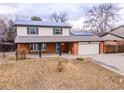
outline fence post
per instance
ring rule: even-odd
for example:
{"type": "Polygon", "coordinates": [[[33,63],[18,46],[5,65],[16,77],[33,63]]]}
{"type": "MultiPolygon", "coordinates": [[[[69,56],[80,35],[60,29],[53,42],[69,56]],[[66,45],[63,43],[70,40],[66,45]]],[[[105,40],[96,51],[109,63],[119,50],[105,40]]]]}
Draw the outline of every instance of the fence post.
{"type": "Polygon", "coordinates": [[[15,44],[15,48],[16,52],[15,50],[16,61],[18,61],[18,53],[17,48],[17,44],[15,44]]]}
{"type": "Polygon", "coordinates": [[[5,47],[2,43],[2,46],[3,58],[5,58],[5,48],[3,47],[5,47]]]}
{"type": "Polygon", "coordinates": [[[41,58],[41,43],[39,43],[39,58],[41,58]]]}

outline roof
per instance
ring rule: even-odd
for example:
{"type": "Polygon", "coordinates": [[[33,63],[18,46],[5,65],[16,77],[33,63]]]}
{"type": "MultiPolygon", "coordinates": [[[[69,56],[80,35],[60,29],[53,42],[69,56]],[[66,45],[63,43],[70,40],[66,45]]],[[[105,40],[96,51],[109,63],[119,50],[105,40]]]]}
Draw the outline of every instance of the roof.
{"type": "Polygon", "coordinates": [[[124,39],[124,34],[119,34],[109,33],[110,32],[106,33],[100,36],[101,37],[102,37],[108,34],[113,35],[120,38],[124,39]]]}
{"type": "Polygon", "coordinates": [[[121,27],[124,27],[124,25],[121,25],[117,27],[110,30],[110,32],[115,30],[121,27]]]}
{"type": "Polygon", "coordinates": [[[14,23],[15,26],[34,26],[47,27],[61,27],[70,28],[72,27],[68,24],[63,22],[50,22],[36,21],[22,20],[16,20],[14,23]]]}
{"type": "Polygon", "coordinates": [[[108,40],[115,40],[124,41],[124,39],[120,37],[110,33],[111,34],[108,34],[100,38],[102,38],[108,40]]]}
{"type": "Polygon", "coordinates": [[[31,43],[46,42],[71,42],[86,41],[90,41],[88,42],[93,41],[105,41],[103,39],[97,36],[16,36],[15,41],[15,43],[31,43]]]}
{"type": "Polygon", "coordinates": [[[122,39],[124,39],[124,29],[123,27],[123,30],[119,31],[119,30],[115,32],[114,33],[115,30],[120,28],[124,26],[124,25],[122,25],[113,29],[108,32],[107,32],[99,36],[102,37],[108,34],[118,37],[122,39]]]}
{"type": "Polygon", "coordinates": [[[86,32],[74,31],[70,33],[75,36],[93,36],[94,34],[90,32],[88,32],[84,31],[86,32]]]}
{"type": "Polygon", "coordinates": [[[109,32],[98,32],[94,34],[98,35],[96,36],[101,36],[109,32]]]}
{"type": "MultiPolygon", "coordinates": [[[[121,32],[121,35],[120,33],[116,33],[112,32],[119,28],[124,27],[124,25],[120,25],[122,26],[119,26],[115,28],[110,30],[109,32],[105,32],[99,36],[101,37],[107,34],[112,34],[120,37],[121,39],[121,37],[124,38],[124,35],[123,36],[121,32]]],[[[124,30],[123,29],[123,34],[124,34],[124,30]]]]}

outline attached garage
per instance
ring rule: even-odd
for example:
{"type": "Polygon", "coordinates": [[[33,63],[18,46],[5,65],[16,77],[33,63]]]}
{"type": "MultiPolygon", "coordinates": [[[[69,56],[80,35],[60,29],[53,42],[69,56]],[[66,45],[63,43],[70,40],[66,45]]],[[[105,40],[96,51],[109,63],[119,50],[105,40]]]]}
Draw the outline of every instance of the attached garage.
{"type": "Polygon", "coordinates": [[[87,42],[79,42],[78,45],[78,55],[84,55],[95,54],[99,54],[99,42],[89,42],[91,43],[87,42]]]}

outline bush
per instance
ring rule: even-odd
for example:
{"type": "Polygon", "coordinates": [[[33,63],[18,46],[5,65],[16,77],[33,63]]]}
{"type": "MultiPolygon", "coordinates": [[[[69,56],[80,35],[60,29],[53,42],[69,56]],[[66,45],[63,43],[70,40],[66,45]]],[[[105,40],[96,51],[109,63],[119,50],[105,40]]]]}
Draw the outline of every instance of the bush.
{"type": "Polygon", "coordinates": [[[58,61],[60,62],[57,64],[57,71],[59,72],[63,71],[63,68],[62,61],[58,61]]]}
{"type": "Polygon", "coordinates": [[[18,59],[22,59],[20,60],[26,59],[26,55],[27,53],[26,49],[19,49],[21,50],[16,50],[16,58],[18,59]]]}
{"type": "Polygon", "coordinates": [[[81,57],[77,57],[76,59],[80,61],[84,61],[85,60],[81,57]]]}

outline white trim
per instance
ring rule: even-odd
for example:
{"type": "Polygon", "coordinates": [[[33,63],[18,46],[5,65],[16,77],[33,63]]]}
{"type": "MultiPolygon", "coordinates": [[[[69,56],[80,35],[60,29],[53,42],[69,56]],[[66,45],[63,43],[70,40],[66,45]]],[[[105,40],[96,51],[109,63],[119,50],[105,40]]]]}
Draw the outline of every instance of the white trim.
{"type": "MultiPolygon", "coordinates": [[[[30,51],[40,51],[38,49],[39,46],[38,43],[34,43],[30,44],[30,51]],[[34,50],[31,50],[31,46],[33,49],[34,50]],[[36,49],[37,50],[35,50],[35,49],[36,49]]],[[[46,43],[42,43],[41,46],[41,51],[46,51],[47,50],[46,46],[47,48],[46,43]]]]}
{"type": "Polygon", "coordinates": [[[62,35],[62,28],[55,28],[57,27],[53,28],[53,35],[62,35]],[[58,33],[60,34],[55,34],[58,33]]]}
{"type": "Polygon", "coordinates": [[[28,27],[26,28],[30,30],[27,30],[27,35],[38,35],[38,31],[36,30],[39,28],[35,27],[28,27]],[[28,31],[29,31],[29,32],[28,33],[28,31]],[[32,34],[32,32],[33,32],[33,33],[32,34]]]}

